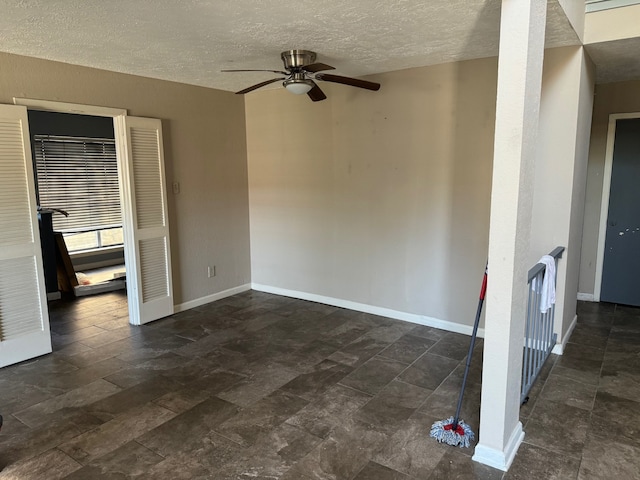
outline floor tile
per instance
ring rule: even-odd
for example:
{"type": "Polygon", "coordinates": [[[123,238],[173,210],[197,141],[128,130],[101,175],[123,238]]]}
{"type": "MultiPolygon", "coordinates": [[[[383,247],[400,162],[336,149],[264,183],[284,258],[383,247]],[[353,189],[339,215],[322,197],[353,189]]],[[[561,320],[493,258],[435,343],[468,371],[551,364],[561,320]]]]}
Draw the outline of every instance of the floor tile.
{"type": "Polygon", "coordinates": [[[129,388],[120,390],[112,394],[92,403],[84,408],[86,411],[91,414],[106,421],[128,412],[136,408],[141,407],[165,394],[178,388],[179,384],[168,379],[158,377],[141,383],[129,388]]]}
{"type": "Polygon", "coordinates": [[[338,385],[336,385],[317,397],[314,401],[310,403],[288,419],[286,423],[296,426],[305,430],[318,437],[325,438],[330,434],[332,430],[351,418],[360,408],[370,401],[372,397],[362,392],[338,385]]]}
{"type": "Polygon", "coordinates": [[[359,367],[340,381],[341,384],[369,394],[374,395],[384,388],[390,382],[400,374],[406,368],[405,364],[392,360],[381,357],[374,357],[359,367]]]}
{"type": "Polygon", "coordinates": [[[621,424],[627,425],[631,428],[636,429],[640,429],[640,402],[616,396],[603,392],[598,392],[596,396],[595,403],[593,409],[593,414],[601,417],[607,420],[621,424]]]}
{"type": "Polygon", "coordinates": [[[446,453],[452,447],[439,443],[434,439],[430,437],[430,426],[437,418],[425,415],[419,415],[403,421],[396,432],[389,440],[382,450],[372,458],[375,462],[415,478],[428,478],[446,453]]]}
{"type": "Polygon", "coordinates": [[[238,411],[238,407],[226,401],[216,398],[212,398],[200,403],[141,435],[135,438],[138,442],[155,452],[165,457],[182,453],[187,453],[201,447],[206,435],[221,423],[234,416],[238,411]]]}
{"type": "Polygon", "coordinates": [[[280,478],[287,473],[296,462],[305,456],[323,440],[291,425],[282,424],[246,451],[215,472],[215,480],[258,479],[275,479],[280,478]]]}
{"type": "Polygon", "coordinates": [[[540,399],[525,426],[525,443],[548,449],[576,458],[580,458],[586,437],[589,421],[590,412],[574,407],[540,399]]]}
{"type": "Polygon", "coordinates": [[[308,404],[307,401],[288,392],[279,390],[271,394],[222,423],[215,428],[216,432],[243,446],[250,446],[254,444],[262,437],[268,434],[271,429],[280,425],[308,404]]]}
{"type": "Polygon", "coordinates": [[[191,387],[186,387],[179,390],[174,390],[154,400],[154,403],[175,413],[180,414],[209,399],[209,394],[202,390],[191,387]]]}
{"type": "Polygon", "coordinates": [[[428,478],[428,480],[501,480],[504,474],[502,471],[473,461],[469,455],[461,453],[461,449],[449,447],[428,478]]]}
{"type": "Polygon", "coordinates": [[[350,367],[329,360],[325,360],[308,369],[308,371],[299,375],[281,387],[282,391],[286,391],[310,401],[317,395],[322,393],[344,379],[352,370],[350,367]]]}
{"type": "Polygon", "coordinates": [[[578,476],[578,480],[592,480],[608,478],[625,479],[637,478],[640,471],[640,448],[622,442],[606,441],[600,438],[589,436],[586,443],[578,476]]]}
{"type": "Polygon", "coordinates": [[[468,354],[471,338],[472,337],[456,333],[447,333],[432,347],[429,350],[429,354],[437,355],[458,360],[463,360],[468,354]]]}
{"type": "Polygon", "coordinates": [[[112,451],[174,417],[175,413],[153,404],[148,404],[128,411],[124,414],[96,428],[60,445],[59,449],[80,463],[86,464],[112,451]]]}
{"type": "Polygon", "coordinates": [[[329,479],[342,480],[352,479],[384,445],[389,440],[387,435],[368,425],[352,420],[344,423],[332,431],[328,437],[298,463],[295,468],[298,471],[314,480],[325,480],[329,479]]]}
{"type": "Polygon", "coordinates": [[[67,480],[83,480],[99,478],[123,479],[138,476],[143,474],[153,466],[164,460],[162,456],[156,454],[134,441],[130,441],[119,448],[89,463],[65,478],[67,480]]]}
{"type": "Polygon", "coordinates": [[[45,480],[56,480],[64,478],[69,474],[81,468],[80,464],[62,452],[56,449],[52,449],[44,453],[28,459],[22,460],[12,464],[5,468],[0,472],[0,478],[14,479],[45,480]]]}
{"type": "Polygon", "coordinates": [[[578,314],[613,314],[615,310],[615,304],[603,302],[593,302],[577,301],[577,310],[578,314]]]}
{"type": "Polygon", "coordinates": [[[444,337],[448,332],[440,329],[425,326],[421,325],[416,325],[410,332],[411,335],[417,336],[437,341],[444,337]]]}
{"type": "Polygon", "coordinates": [[[423,354],[438,341],[436,340],[407,334],[383,350],[379,355],[408,365],[412,363],[423,354]]]}
{"type": "Polygon", "coordinates": [[[46,400],[24,410],[15,413],[14,416],[30,427],[34,427],[50,422],[55,418],[59,419],[62,416],[70,416],[78,409],[98,401],[104,398],[115,394],[121,390],[120,388],[107,381],[101,379],[50,399],[46,400]]]}
{"type": "Polygon", "coordinates": [[[598,392],[605,393],[628,400],[636,401],[640,401],[640,371],[629,373],[623,370],[608,370],[605,362],[598,387],[598,392]]]}
{"type": "Polygon", "coordinates": [[[454,370],[459,365],[460,361],[458,360],[428,353],[426,353],[415,362],[402,373],[399,378],[403,381],[428,389],[435,390],[454,370]]]}
{"type": "Polygon", "coordinates": [[[504,480],[530,480],[534,479],[573,480],[577,478],[578,471],[581,459],[567,456],[549,449],[531,445],[525,442],[519,446],[518,452],[509,470],[504,476],[504,480]]]}
{"type": "Polygon", "coordinates": [[[356,368],[383,350],[393,342],[389,341],[379,340],[369,337],[365,335],[344,347],[328,357],[331,360],[356,368]]]}
{"type": "Polygon", "coordinates": [[[548,378],[540,395],[540,398],[580,408],[589,411],[593,408],[597,387],[579,382],[574,380],[551,374],[548,378]]]}
{"type": "Polygon", "coordinates": [[[353,480],[410,480],[408,476],[374,462],[369,462],[358,474],[353,480]]]}
{"type": "Polygon", "coordinates": [[[246,377],[235,383],[230,387],[217,394],[218,397],[243,407],[247,407],[259,401],[268,395],[274,392],[298,376],[298,372],[294,370],[274,364],[268,364],[264,365],[257,365],[246,377]]]}
{"type": "Polygon", "coordinates": [[[588,436],[614,442],[624,443],[635,447],[640,448],[640,428],[626,422],[626,418],[621,418],[614,420],[610,418],[604,418],[597,414],[592,413],[590,420],[588,431],[588,436]]]}
{"type": "Polygon", "coordinates": [[[390,383],[372,399],[358,411],[354,417],[364,423],[373,425],[377,428],[389,434],[394,433],[399,427],[401,422],[409,418],[418,408],[432,392],[426,389],[400,381],[395,380],[390,383]]]}

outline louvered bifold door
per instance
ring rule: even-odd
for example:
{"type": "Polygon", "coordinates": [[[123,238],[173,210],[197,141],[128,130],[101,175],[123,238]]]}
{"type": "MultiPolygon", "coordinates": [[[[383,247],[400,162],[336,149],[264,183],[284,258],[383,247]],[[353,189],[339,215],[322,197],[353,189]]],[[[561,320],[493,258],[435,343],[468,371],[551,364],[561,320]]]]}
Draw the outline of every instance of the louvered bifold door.
{"type": "Polygon", "coordinates": [[[25,107],[0,104],[0,367],[12,364],[51,352],[51,344],[37,215],[33,169],[29,138],[27,112],[25,107]]]}
{"type": "Polygon", "coordinates": [[[125,227],[125,244],[129,285],[129,308],[131,323],[141,324],[170,315],[174,312],[171,273],[169,231],[161,122],[156,119],[129,117],[124,117],[124,129],[127,142],[126,165],[128,192],[122,192],[125,203],[124,223],[125,227]],[[126,211],[128,205],[132,211],[126,211]]]}

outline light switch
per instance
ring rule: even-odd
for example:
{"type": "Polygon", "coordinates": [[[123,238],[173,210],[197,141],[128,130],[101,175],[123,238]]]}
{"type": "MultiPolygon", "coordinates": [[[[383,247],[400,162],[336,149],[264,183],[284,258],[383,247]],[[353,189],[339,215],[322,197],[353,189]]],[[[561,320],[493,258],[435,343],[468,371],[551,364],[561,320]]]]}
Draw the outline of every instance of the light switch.
{"type": "Polygon", "coordinates": [[[177,182],[173,182],[172,187],[173,193],[175,194],[179,194],[180,192],[180,186],[179,182],[175,181],[177,182]]]}

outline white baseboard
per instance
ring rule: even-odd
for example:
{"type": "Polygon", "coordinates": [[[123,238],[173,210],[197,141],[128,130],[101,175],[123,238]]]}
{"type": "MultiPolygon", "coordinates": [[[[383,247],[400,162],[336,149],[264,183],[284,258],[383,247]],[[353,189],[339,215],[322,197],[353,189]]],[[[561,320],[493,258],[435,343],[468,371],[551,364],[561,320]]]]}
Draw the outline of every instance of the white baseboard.
{"type": "Polygon", "coordinates": [[[47,301],[51,301],[61,299],[61,292],[59,291],[55,291],[57,292],[51,292],[47,293],[47,301]]]}
{"type": "Polygon", "coordinates": [[[594,294],[588,293],[582,293],[578,292],[577,295],[577,300],[581,301],[594,302],[595,302],[595,299],[594,294]]]}
{"type": "Polygon", "coordinates": [[[524,438],[524,433],[521,422],[518,422],[511,435],[503,451],[488,447],[482,444],[482,441],[476,445],[474,454],[472,460],[506,472],[511,465],[514,459],[520,445],[524,438]]]}
{"type": "Polygon", "coordinates": [[[557,343],[554,347],[551,353],[559,355],[562,355],[570,337],[577,324],[577,315],[575,315],[566,333],[563,337],[561,343],[557,343]]]}
{"type": "Polygon", "coordinates": [[[203,297],[176,305],[174,305],[174,313],[178,313],[187,310],[203,305],[240,293],[250,290],[252,286],[249,284],[246,284],[235,287],[203,297]]]}
{"type": "MultiPolygon", "coordinates": [[[[471,325],[465,325],[426,316],[403,312],[376,306],[336,298],[264,285],[260,284],[252,283],[251,288],[258,291],[280,295],[324,304],[391,318],[462,334],[471,336],[473,328],[471,325]]],[[[484,338],[484,329],[478,328],[478,337],[484,338]]]]}

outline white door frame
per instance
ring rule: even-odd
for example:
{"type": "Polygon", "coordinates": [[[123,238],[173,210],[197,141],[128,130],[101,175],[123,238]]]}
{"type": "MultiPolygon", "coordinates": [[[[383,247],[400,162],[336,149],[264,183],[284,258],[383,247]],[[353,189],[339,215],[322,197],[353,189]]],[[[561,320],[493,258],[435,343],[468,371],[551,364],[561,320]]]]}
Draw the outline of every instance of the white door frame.
{"type": "MultiPolygon", "coordinates": [[[[62,113],[78,114],[113,118],[115,143],[121,193],[122,210],[124,215],[133,208],[131,201],[130,183],[123,176],[127,175],[124,160],[124,156],[127,149],[126,136],[121,134],[125,118],[129,112],[125,109],[77,104],[63,102],[13,97],[14,104],[25,106],[29,109],[62,113]]],[[[129,307],[129,320],[131,324],[140,325],[140,310],[139,305],[132,305],[130,301],[130,307],[137,307],[134,309],[129,307]]],[[[127,283],[127,297],[132,298],[130,290],[132,284],[138,284],[140,272],[134,268],[131,273],[132,277],[127,283]]],[[[129,249],[135,249],[135,245],[127,245],[132,242],[126,231],[124,235],[125,245],[125,258],[129,249]]],[[[125,217],[122,224],[127,223],[125,217]]]]}
{"type": "Polygon", "coordinates": [[[594,301],[599,302],[600,300],[603,268],[604,262],[606,230],[608,219],[608,210],[610,197],[611,177],[612,171],[615,140],[616,124],[617,120],[624,119],[631,119],[640,118],[640,112],[632,113],[610,114],[609,119],[605,157],[600,215],[598,241],[596,259],[595,284],[594,287],[594,301]]]}

